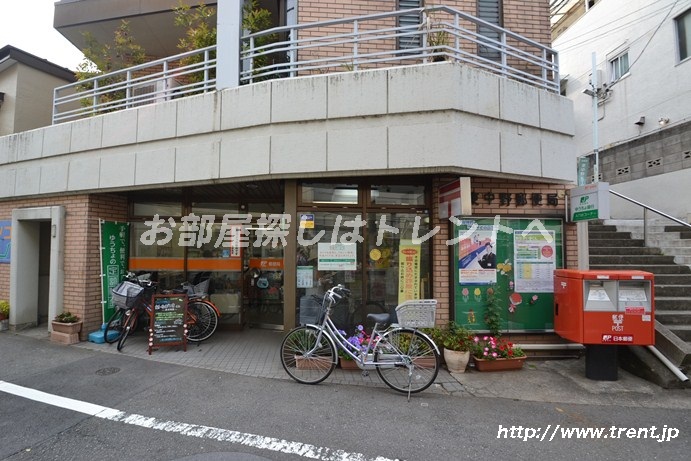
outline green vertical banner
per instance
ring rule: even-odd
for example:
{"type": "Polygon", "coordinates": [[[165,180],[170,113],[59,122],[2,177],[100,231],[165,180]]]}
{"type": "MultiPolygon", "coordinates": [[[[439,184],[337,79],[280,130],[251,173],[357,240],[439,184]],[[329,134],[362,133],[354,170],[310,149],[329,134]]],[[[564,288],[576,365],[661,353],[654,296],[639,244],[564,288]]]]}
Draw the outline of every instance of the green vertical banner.
{"type": "Polygon", "coordinates": [[[485,319],[489,297],[497,296],[500,306],[500,332],[545,331],[554,329],[553,308],[553,270],[563,267],[563,224],[561,219],[523,219],[461,218],[454,226],[454,281],[455,321],[471,330],[484,331],[488,329],[485,319]]]}
{"type": "Polygon", "coordinates": [[[100,224],[101,246],[101,267],[103,318],[103,323],[109,320],[115,310],[111,294],[111,290],[121,282],[128,269],[129,251],[129,223],[124,223],[101,221],[100,224]]]}

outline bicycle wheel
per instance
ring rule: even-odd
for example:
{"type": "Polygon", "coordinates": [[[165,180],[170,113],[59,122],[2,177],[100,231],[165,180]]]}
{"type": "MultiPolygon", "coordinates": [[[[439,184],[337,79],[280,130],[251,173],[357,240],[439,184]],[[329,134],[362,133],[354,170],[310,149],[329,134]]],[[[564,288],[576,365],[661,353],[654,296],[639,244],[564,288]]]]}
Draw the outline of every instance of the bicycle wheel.
{"type": "Polygon", "coordinates": [[[420,392],[427,388],[433,383],[437,376],[439,368],[439,355],[432,342],[416,330],[404,328],[400,328],[385,333],[375,347],[373,359],[377,362],[391,362],[391,365],[385,364],[376,365],[377,372],[381,378],[388,386],[397,391],[407,393],[415,393],[420,392]]]}
{"type": "Polygon", "coordinates": [[[124,346],[126,340],[130,333],[131,333],[135,330],[137,322],[137,312],[133,309],[129,309],[125,311],[125,317],[120,338],[118,339],[117,350],[120,351],[124,346]]]}
{"type": "Polygon", "coordinates": [[[209,303],[202,301],[193,301],[188,306],[188,328],[187,339],[192,342],[199,342],[209,338],[215,332],[218,325],[218,317],[214,308],[209,303]]]}
{"type": "Polygon", "coordinates": [[[295,380],[304,384],[316,384],[326,379],[332,372],[336,365],[336,352],[334,346],[324,331],[318,341],[320,330],[313,326],[300,326],[290,331],[286,336],[281,345],[281,363],[286,372],[295,380]]]}
{"type": "Polygon", "coordinates": [[[119,340],[122,334],[123,329],[124,317],[125,309],[116,309],[116,310],[107,323],[104,332],[104,339],[106,343],[113,343],[119,340]],[[116,331],[115,335],[111,334],[112,338],[113,339],[109,338],[109,333],[111,333],[116,331]]]}

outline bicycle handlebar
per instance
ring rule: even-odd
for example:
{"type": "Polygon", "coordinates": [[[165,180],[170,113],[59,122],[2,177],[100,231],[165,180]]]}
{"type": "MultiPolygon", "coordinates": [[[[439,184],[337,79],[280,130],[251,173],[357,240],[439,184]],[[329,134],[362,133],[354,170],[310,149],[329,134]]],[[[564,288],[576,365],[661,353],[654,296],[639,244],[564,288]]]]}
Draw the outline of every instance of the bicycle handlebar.
{"type": "Polygon", "coordinates": [[[335,303],[339,301],[344,297],[350,296],[351,291],[341,284],[337,284],[339,285],[334,286],[328,290],[325,294],[332,303],[335,303]]]}

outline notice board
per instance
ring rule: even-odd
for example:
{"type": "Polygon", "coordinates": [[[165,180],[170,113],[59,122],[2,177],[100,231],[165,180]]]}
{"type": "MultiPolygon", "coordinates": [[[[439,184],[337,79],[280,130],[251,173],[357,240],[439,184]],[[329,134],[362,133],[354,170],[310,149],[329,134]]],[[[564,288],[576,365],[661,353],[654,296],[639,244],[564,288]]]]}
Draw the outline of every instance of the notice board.
{"type": "Polygon", "coordinates": [[[166,346],[182,346],[186,352],[187,336],[187,295],[157,295],[153,297],[153,311],[150,317],[150,328],[148,350],[150,356],[153,349],[166,346]]]}
{"type": "Polygon", "coordinates": [[[549,331],[554,329],[553,306],[554,302],[553,283],[554,269],[563,268],[563,220],[540,218],[536,220],[528,219],[462,218],[453,226],[454,254],[452,270],[454,274],[454,313],[456,322],[471,330],[486,331],[487,326],[484,320],[487,301],[487,290],[491,288],[501,300],[501,332],[549,331]]]}

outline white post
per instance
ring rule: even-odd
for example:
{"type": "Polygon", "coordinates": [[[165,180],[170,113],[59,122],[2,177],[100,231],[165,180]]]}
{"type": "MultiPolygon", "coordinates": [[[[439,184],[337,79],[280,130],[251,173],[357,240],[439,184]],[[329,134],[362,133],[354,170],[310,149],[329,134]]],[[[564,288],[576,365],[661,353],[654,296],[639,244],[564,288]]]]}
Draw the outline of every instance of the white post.
{"type": "Polygon", "coordinates": [[[242,17],[243,0],[219,0],[217,3],[217,62],[216,85],[217,90],[239,87],[240,58],[240,44],[242,17]]]}
{"type": "Polygon", "coordinates": [[[598,89],[597,70],[596,53],[592,52],[592,75],[591,80],[593,95],[592,94],[593,140],[593,149],[595,160],[593,172],[594,172],[594,183],[599,183],[599,153],[598,120],[598,89]]]}

